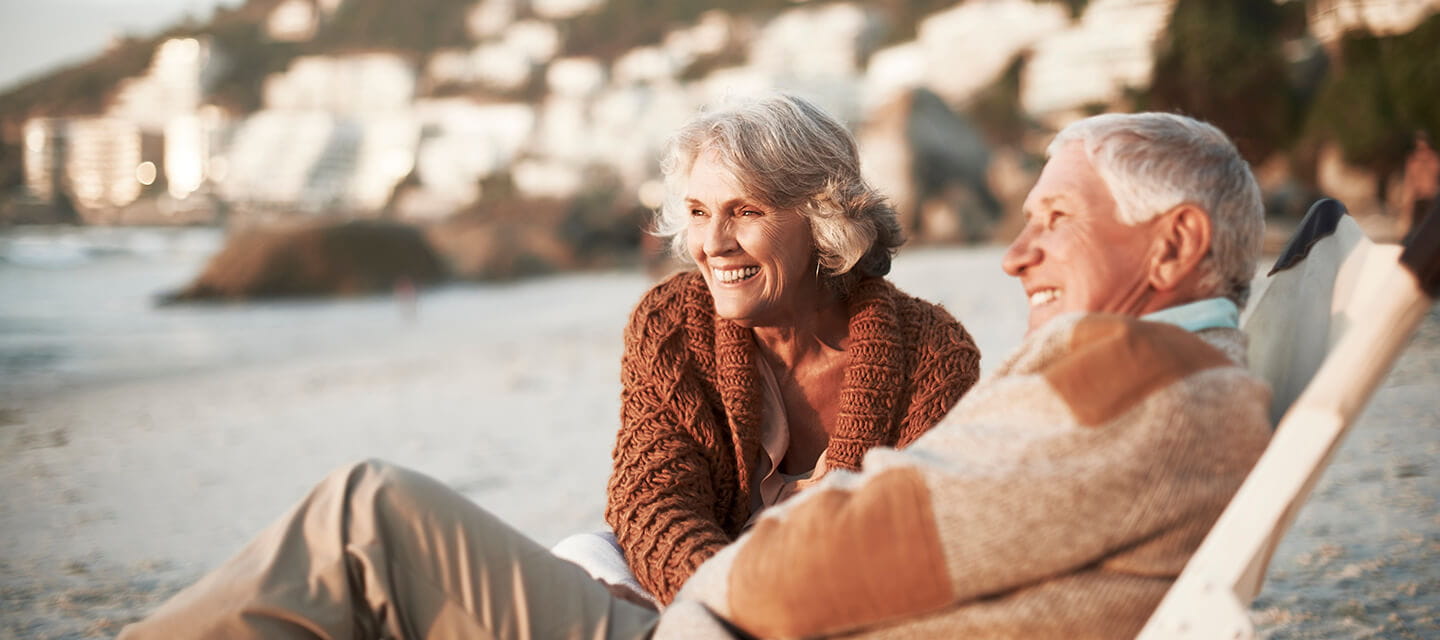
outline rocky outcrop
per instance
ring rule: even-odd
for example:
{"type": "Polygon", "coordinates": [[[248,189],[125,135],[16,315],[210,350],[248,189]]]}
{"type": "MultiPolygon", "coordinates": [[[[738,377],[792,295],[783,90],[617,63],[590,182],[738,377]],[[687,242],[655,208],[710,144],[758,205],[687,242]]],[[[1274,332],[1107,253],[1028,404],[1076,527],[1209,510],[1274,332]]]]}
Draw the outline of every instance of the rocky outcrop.
{"type": "Polygon", "coordinates": [[[939,96],[925,89],[914,89],[875,111],[859,133],[859,142],[867,178],[891,199],[907,237],[917,242],[939,242],[986,239],[1000,213],[1000,205],[988,186],[987,171],[990,161],[990,150],[977,130],[967,121],[953,112],[939,96]]]}
{"type": "Polygon", "coordinates": [[[635,253],[647,214],[644,209],[627,205],[617,196],[614,176],[593,173],[583,177],[582,196],[577,198],[532,198],[502,180],[491,180],[487,188],[491,191],[509,191],[510,195],[495,198],[427,228],[427,235],[439,254],[445,259],[455,277],[473,280],[499,280],[611,264],[635,253]]]}
{"type": "Polygon", "coordinates": [[[195,281],[181,291],[166,296],[162,302],[360,295],[441,282],[448,275],[445,266],[418,228],[390,222],[372,221],[349,221],[241,231],[231,238],[195,281]]]}

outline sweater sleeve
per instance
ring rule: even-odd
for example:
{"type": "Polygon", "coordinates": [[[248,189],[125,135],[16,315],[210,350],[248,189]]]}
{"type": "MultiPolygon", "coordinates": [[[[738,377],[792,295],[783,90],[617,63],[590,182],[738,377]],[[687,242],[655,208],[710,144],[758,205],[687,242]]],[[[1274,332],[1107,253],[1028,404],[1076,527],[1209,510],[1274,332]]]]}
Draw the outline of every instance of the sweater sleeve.
{"type": "Polygon", "coordinates": [[[625,352],[622,362],[622,416],[613,455],[612,474],[609,481],[606,517],[638,582],[665,604],[700,564],[733,540],[719,522],[723,489],[717,487],[716,467],[725,461],[711,458],[716,439],[726,437],[718,432],[687,348],[682,275],[657,286],[637,305],[625,334],[625,352]]]}
{"type": "Polygon", "coordinates": [[[900,429],[895,446],[905,447],[939,423],[979,378],[981,354],[972,337],[956,319],[940,306],[912,297],[908,302],[911,306],[912,329],[917,335],[911,385],[913,390],[908,407],[901,419],[900,429]]]}
{"type": "MultiPolygon", "coordinates": [[[[1173,579],[1258,457],[1268,439],[1268,390],[1238,367],[1222,364],[1223,357],[1199,352],[1156,364],[1170,356],[1141,336],[1128,335],[1112,347],[1060,359],[1044,371],[997,381],[910,449],[877,449],[867,456],[861,473],[835,473],[806,493],[770,512],[748,533],[699,570],[680,597],[697,600],[723,618],[760,637],[810,637],[866,628],[997,597],[1091,568],[1173,579]],[[1099,370],[1098,362],[1128,366],[1099,370]]],[[[1091,615],[1096,624],[1108,624],[1115,610],[1091,615]]],[[[1071,606],[1086,607],[1086,595],[1078,593],[1071,606]]]]}

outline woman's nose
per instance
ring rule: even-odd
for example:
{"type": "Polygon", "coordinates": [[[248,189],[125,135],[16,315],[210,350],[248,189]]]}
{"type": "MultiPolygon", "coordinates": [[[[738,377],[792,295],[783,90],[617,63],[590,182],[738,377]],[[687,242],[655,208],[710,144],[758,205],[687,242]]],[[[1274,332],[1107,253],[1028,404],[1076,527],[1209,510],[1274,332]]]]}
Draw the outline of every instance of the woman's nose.
{"type": "Polygon", "coordinates": [[[724,255],[735,251],[738,247],[735,237],[733,228],[728,217],[722,216],[713,216],[709,221],[705,231],[705,241],[703,247],[707,255],[714,256],[724,255]]]}
{"type": "Polygon", "coordinates": [[[1038,263],[1043,254],[1037,245],[1031,228],[1028,224],[1007,249],[1002,259],[1002,268],[1008,275],[1016,277],[1022,275],[1024,271],[1038,263]]]}

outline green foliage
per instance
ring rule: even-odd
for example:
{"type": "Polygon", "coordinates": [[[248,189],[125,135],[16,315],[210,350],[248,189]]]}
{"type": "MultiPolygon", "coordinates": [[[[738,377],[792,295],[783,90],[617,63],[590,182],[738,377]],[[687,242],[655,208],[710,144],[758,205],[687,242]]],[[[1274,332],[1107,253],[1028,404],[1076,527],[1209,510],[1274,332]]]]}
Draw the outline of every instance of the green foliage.
{"type": "MultiPolygon", "coordinates": [[[[669,30],[693,24],[705,11],[717,8],[714,3],[701,0],[608,0],[596,11],[576,17],[561,24],[565,41],[564,55],[594,56],[606,60],[611,60],[634,47],[659,44],[669,30]]],[[[787,0],[736,0],[721,7],[733,15],[755,12],[774,12],[791,5],[787,0]]]]}
{"type": "Polygon", "coordinates": [[[0,96],[0,114],[7,122],[14,118],[23,119],[35,115],[58,116],[98,112],[111,91],[120,79],[142,73],[148,65],[159,39],[127,39],[117,44],[104,54],[89,62],[70,67],[24,84],[0,96]]]}
{"type": "Polygon", "coordinates": [[[1379,37],[1364,33],[1347,34],[1341,41],[1339,58],[1315,102],[1309,124],[1310,132],[1321,138],[1333,140],[1339,144],[1347,161],[1364,166],[1383,177],[1402,167],[1416,131],[1426,131],[1432,140],[1440,138],[1440,14],[1431,17],[1406,35],[1379,37]]]}
{"type": "MultiPolygon", "coordinates": [[[[610,0],[595,12],[577,17],[562,25],[566,41],[565,54],[595,56],[608,61],[635,47],[660,43],[669,30],[693,24],[706,10],[721,9],[732,15],[765,18],[796,6],[795,0],[735,0],[718,7],[716,3],[700,0],[610,0]]],[[[874,0],[863,5],[868,9],[878,12],[884,19],[885,33],[879,44],[889,44],[915,38],[917,23],[929,14],[958,5],[961,0],[874,0]]],[[[817,6],[834,3],[842,0],[818,0],[809,2],[804,6],[817,6]]],[[[1072,5],[1084,4],[1086,0],[1051,0],[1072,5]]]]}
{"type": "Polygon", "coordinates": [[[383,49],[422,53],[441,48],[465,46],[469,43],[465,17],[475,0],[406,0],[402,2],[391,0],[347,0],[322,28],[312,45],[318,51],[331,51],[341,48],[383,49]]]}
{"type": "Polygon", "coordinates": [[[219,23],[196,34],[210,36],[214,46],[227,61],[212,90],[212,101],[237,113],[246,113],[260,108],[265,76],[285,70],[300,51],[296,44],[270,42],[265,38],[262,26],[254,22],[235,20],[219,23]]]}
{"type": "Polygon", "coordinates": [[[887,17],[890,27],[883,44],[893,44],[914,39],[917,35],[919,23],[926,17],[936,12],[950,8],[958,4],[955,0],[879,0],[868,5],[877,8],[887,17]]]}
{"type": "Polygon", "coordinates": [[[1158,49],[1149,93],[1140,98],[1142,108],[1180,112],[1211,122],[1229,134],[1248,161],[1256,164],[1291,143],[1299,130],[1299,103],[1294,89],[1290,86],[1287,65],[1281,51],[1282,37],[1289,23],[1285,9],[1268,0],[1179,0],[1158,49]]]}

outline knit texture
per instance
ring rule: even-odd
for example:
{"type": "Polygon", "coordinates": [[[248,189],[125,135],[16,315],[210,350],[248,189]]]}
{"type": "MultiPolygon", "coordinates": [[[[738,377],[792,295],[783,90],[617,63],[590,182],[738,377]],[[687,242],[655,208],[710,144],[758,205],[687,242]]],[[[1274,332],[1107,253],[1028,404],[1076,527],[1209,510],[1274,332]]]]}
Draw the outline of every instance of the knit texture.
{"type": "MultiPolygon", "coordinates": [[[[1059,317],[1029,337],[1016,354],[974,387],[944,421],[904,451],[876,448],[867,454],[861,473],[835,472],[793,499],[766,512],[749,532],[701,567],[678,595],[760,637],[988,638],[1134,638],[1269,442],[1269,388],[1234,359],[1244,352],[1243,334],[1233,329],[1209,329],[1193,335],[1177,327],[1116,316],[1059,317]]],[[[693,616],[661,623],[655,637],[717,637],[697,632],[708,627],[693,616]]],[[[676,615],[698,610],[679,604],[676,615]]]]}
{"type": "MultiPolygon", "coordinates": [[[[613,457],[606,516],[639,582],[666,604],[701,563],[736,538],[750,516],[750,488],[761,449],[762,402],[753,331],[715,316],[713,300],[699,272],[686,272],[672,277],[653,288],[636,306],[625,334],[625,351],[622,361],[622,416],[613,457]]],[[[825,454],[830,469],[857,470],[866,451],[875,446],[905,447],[937,423],[979,376],[979,352],[965,329],[941,307],[903,294],[882,278],[863,278],[846,301],[849,315],[849,355],[833,434],[825,454]]]]}

